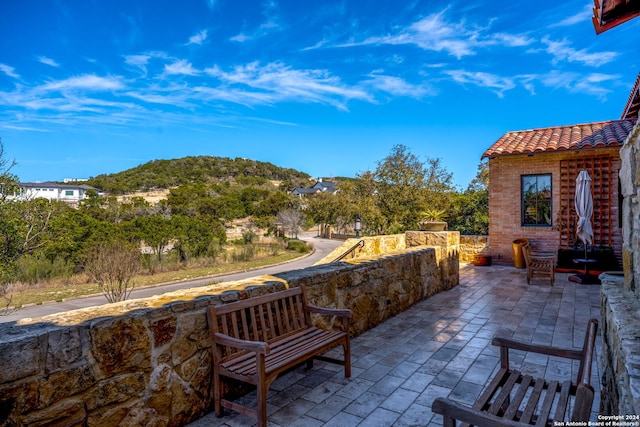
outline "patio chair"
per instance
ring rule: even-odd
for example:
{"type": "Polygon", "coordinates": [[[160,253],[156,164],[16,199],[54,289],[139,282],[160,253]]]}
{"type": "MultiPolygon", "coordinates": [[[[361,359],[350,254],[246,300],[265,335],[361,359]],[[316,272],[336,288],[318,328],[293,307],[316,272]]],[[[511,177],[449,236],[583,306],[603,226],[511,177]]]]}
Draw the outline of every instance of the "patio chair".
{"type": "Polygon", "coordinates": [[[522,247],[527,273],[527,284],[530,285],[531,281],[534,276],[547,277],[550,279],[551,286],[553,286],[555,281],[555,268],[557,260],[555,254],[551,252],[535,252],[531,250],[530,242],[522,246],[522,247]]]}
{"type": "Polygon", "coordinates": [[[462,426],[492,427],[499,426],[510,427],[535,425],[539,426],[586,425],[590,418],[594,397],[594,389],[591,383],[592,365],[598,326],[598,319],[590,319],[587,324],[582,350],[530,344],[497,337],[493,339],[492,344],[500,347],[500,368],[473,405],[469,406],[443,397],[436,398],[432,405],[432,412],[443,415],[443,427],[456,427],[456,420],[461,421],[462,426]],[[575,383],[572,378],[556,379],[535,378],[526,373],[527,366],[522,366],[521,370],[514,369],[517,365],[510,365],[510,350],[532,352],[552,357],[565,358],[580,361],[575,383]],[[568,419],[575,423],[567,423],[568,419]]]}

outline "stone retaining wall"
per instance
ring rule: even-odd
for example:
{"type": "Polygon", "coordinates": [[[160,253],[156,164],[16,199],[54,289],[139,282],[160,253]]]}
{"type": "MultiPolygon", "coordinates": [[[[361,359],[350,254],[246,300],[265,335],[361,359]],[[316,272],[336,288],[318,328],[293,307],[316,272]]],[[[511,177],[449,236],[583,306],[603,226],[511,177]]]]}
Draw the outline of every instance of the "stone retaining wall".
{"type": "Polygon", "coordinates": [[[602,383],[600,413],[608,415],[640,415],[640,341],[639,337],[640,327],[640,302],[633,293],[623,287],[621,281],[602,279],[602,299],[601,330],[603,339],[602,376],[602,383]]]}
{"type": "Polygon", "coordinates": [[[624,273],[624,279],[620,281],[604,281],[601,290],[602,322],[602,336],[603,340],[602,359],[603,372],[602,385],[602,401],[600,412],[606,415],[640,415],[640,255],[640,123],[636,125],[620,151],[622,163],[620,174],[620,186],[623,197],[622,216],[623,240],[622,257],[624,273]]]}
{"type": "Polygon", "coordinates": [[[210,410],[210,345],[205,313],[207,307],[256,296],[290,287],[306,285],[312,303],[327,307],[347,307],[354,311],[353,333],[357,335],[430,295],[455,286],[458,282],[451,269],[444,271],[438,252],[452,263],[457,251],[421,247],[394,251],[388,254],[287,272],[274,276],[263,276],[236,282],[218,284],[169,293],[158,296],[58,314],[0,326],[0,426],[27,425],[31,426],[68,425],[100,426],[129,425],[180,426],[199,418],[210,410]]]}

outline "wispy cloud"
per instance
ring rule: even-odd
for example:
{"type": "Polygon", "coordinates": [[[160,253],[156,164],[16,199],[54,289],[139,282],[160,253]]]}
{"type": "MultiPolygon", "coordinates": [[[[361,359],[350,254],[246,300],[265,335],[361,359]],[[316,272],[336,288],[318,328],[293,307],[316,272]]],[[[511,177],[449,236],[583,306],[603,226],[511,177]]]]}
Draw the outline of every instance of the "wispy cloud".
{"type": "Polygon", "coordinates": [[[164,74],[173,75],[185,75],[194,76],[200,73],[198,70],[194,68],[190,62],[186,60],[179,60],[169,64],[165,64],[164,69],[164,74]]]}
{"type": "Polygon", "coordinates": [[[372,74],[370,80],[363,82],[364,85],[369,86],[377,91],[381,91],[394,96],[399,96],[419,99],[429,95],[435,95],[436,92],[434,88],[424,83],[418,84],[414,84],[395,76],[376,74],[372,74]]]}
{"type": "MultiPolygon", "coordinates": [[[[498,45],[510,47],[519,47],[531,44],[533,40],[525,35],[501,33],[492,33],[483,28],[467,25],[465,21],[451,22],[447,20],[446,10],[425,17],[404,28],[397,29],[392,33],[381,36],[371,36],[359,41],[355,38],[349,42],[332,45],[336,47],[345,47],[371,45],[413,45],[427,51],[443,52],[459,59],[466,56],[475,55],[480,48],[498,45]]],[[[328,46],[327,42],[316,45],[317,47],[328,46]]]]}
{"type": "Polygon", "coordinates": [[[585,4],[584,8],[578,13],[570,16],[556,23],[550,25],[549,28],[556,27],[560,27],[571,26],[586,21],[590,21],[593,15],[593,4],[594,3],[590,2],[585,4]]]}
{"type": "Polygon", "coordinates": [[[570,44],[567,40],[557,41],[552,41],[549,37],[545,37],[541,40],[546,46],[546,52],[553,56],[553,63],[555,64],[561,61],[581,63],[590,66],[597,67],[610,62],[616,59],[618,55],[618,52],[607,51],[591,53],[584,49],[577,50],[570,46],[570,44]]]}
{"type": "Polygon", "coordinates": [[[15,72],[15,68],[5,64],[0,63],[0,71],[1,71],[6,75],[10,77],[18,79],[19,77],[20,79],[20,75],[15,72]]]}
{"type": "Polygon", "coordinates": [[[267,0],[263,2],[263,11],[262,13],[265,19],[258,27],[252,30],[245,30],[236,35],[229,38],[232,41],[242,43],[252,40],[257,39],[275,31],[279,31],[281,28],[281,24],[278,12],[279,7],[276,1],[272,0],[267,0]]]}
{"type": "Polygon", "coordinates": [[[253,89],[251,95],[252,99],[261,99],[269,102],[273,102],[285,100],[329,104],[341,109],[346,109],[346,101],[353,99],[368,101],[373,101],[373,97],[364,90],[348,86],[342,83],[339,77],[331,75],[328,71],[315,69],[307,70],[298,70],[279,62],[270,63],[263,66],[257,62],[253,62],[246,65],[234,67],[231,71],[225,71],[216,66],[204,70],[207,74],[218,79],[224,84],[236,88],[230,91],[235,95],[247,96],[247,87],[253,89]]]}
{"type": "Polygon", "coordinates": [[[190,37],[188,43],[185,45],[201,45],[207,40],[208,32],[206,29],[201,31],[190,37]]]}
{"type": "Polygon", "coordinates": [[[556,89],[561,88],[573,93],[580,93],[594,95],[604,100],[607,94],[612,91],[604,87],[602,83],[618,80],[622,76],[615,74],[594,73],[584,74],[573,72],[565,72],[553,71],[539,77],[539,81],[544,85],[556,89]]]}
{"type": "Polygon", "coordinates": [[[81,75],[82,76],[72,77],[67,79],[54,81],[48,83],[40,87],[41,90],[46,91],[62,91],[80,89],[78,90],[99,91],[110,91],[123,89],[124,85],[120,77],[102,77],[91,74],[81,75]]]}
{"type": "Polygon", "coordinates": [[[54,60],[50,58],[42,56],[41,56],[37,58],[37,61],[46,65],[48,65],[54,67],[60,67],[60,65],[54,60]]]}
{"type": "Polygon", "coordinates": [[[488,88],[497,94],[501,99],[504,95],[504,92],[515,88],[516,84],[513,78],[500,76],[495,74],[483,72],[473,72],[462,70],[453,70],[445,72],[456,82],[463,84],[471,84],[476,86],[488,88]]]}

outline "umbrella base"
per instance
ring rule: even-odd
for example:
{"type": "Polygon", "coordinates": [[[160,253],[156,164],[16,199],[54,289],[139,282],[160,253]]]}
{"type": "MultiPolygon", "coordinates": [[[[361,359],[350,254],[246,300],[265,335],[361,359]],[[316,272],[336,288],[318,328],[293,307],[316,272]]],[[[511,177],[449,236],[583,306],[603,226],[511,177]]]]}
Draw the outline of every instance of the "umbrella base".
{"type": "Polygon", "coordinates": [[[601,284],[601,282],[597,276],[588,274],[577,274],[569,276],[568,280],[575,283],[582,284],[601,284]]]}

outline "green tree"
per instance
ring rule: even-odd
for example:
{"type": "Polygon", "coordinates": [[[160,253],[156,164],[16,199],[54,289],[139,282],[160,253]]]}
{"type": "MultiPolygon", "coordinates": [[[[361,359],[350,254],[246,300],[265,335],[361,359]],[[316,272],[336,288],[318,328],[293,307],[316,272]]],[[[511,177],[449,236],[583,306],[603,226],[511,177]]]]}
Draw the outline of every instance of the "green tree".
{"type": "MultiPolygon", "coordinates": [[[[386,231],[391,234],[401,232],[414,227],[419,217],[419,212],[427,202],[427,178],[433,179],[430,175],[430,171],[425,166],[406,146],[399,144],[393,147],[389,155],[379,162],[374,174],[374,178],[377,184],[378,205],[382,216],[386,221],[386,231]]],[[[432,171],[436,174],[441,171],[432,171]]]]}
{"type": "Polygon", "coordinates": [[[342,204],[347,214],[343,221],[352,227],[355,215],[360,215],[362,223],[362,231],[364,234],[375,235],[384,234],[387,230],[388,221],[383,215],[381,210],[379,188],[378,184],[375,179],[375,175],[372,171],[368,171],[358,174],[356,179],[343,182],[340,186],[340,191],[336,196],[347,199],[342,204]]]}
{"type": "Polygon", "coordinates": [[[18,181],[17,177],[10,172],[15,164],[15,161],[7,159],[4,153],[4,146],[0,138],[0,287],[0,296],[4,296],[5,285],[13,279],[16,270],[15,261],[20,254],[21,243],[16,238],[19,225],[19,220],[8,199],[16,190],[18,181]]]}
{"type": "Polygon", "coordinates": [[[138,217],[133,221],[133,225],[136,231],[138,236],[147,246],[151,247],[158,260],[160,260],[165,249],[168,245],[170,241],[176,234],[172,220],[159,215],[152,215],[154,216],[138,217]]]}
{"type": "Polygon", "coordinates": [[[452,206],[448,219],[450,229],[458,230],[461,234],[474,235],[488,235],[489,214],[488,209],[488,201],[489,197],[488,190],[489,177],[488,162],[483,162],[478,165],[478,173],[463,193],[457,194],[452,206]]]}
{"type": "Polygon", "coordinates": [[[197,218],[177,215],[172,218],[173,227],[176,231],[176,241],[174,248],[178,253],[181,261],[188,261],[193,258],[211,255],[211,249],[214,242],[219,243],[219,231],[209,223],[197,218]]]}

